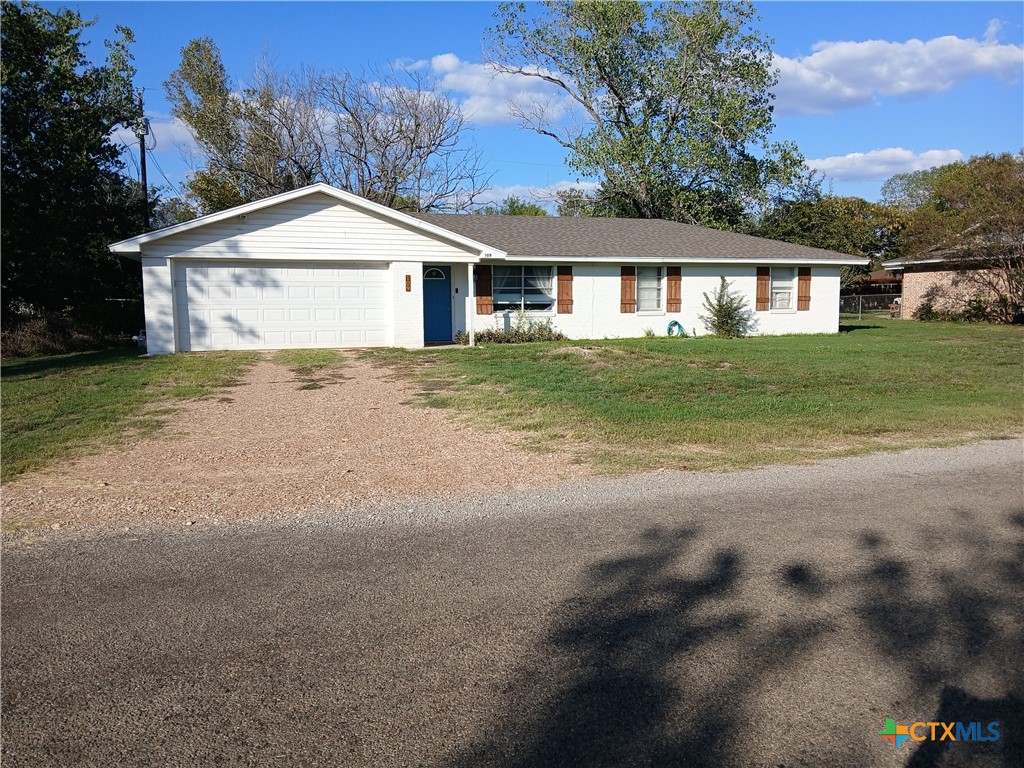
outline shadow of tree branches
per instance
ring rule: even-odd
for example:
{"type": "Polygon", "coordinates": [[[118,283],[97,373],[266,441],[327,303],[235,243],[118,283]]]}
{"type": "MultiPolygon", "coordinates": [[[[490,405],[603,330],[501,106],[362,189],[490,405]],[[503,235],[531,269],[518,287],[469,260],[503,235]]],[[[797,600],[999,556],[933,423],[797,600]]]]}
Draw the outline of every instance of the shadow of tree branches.
{"type": "Polygon", "coordinates": [[[948,510],[959,522],[954,528],[925,522],[894,540],[879,531],[852,529],[837,551],[812,558],[794,558],[784,549],[769,555],[770,568],[747,566],[753,542],[730,542],[728,534],[711,525],[650,528],[625,548],[625,554],[596,562],[587,570],[573,596],[558,608],[552,626],[506,686],[489,727],[445,763],[448,768],[554,766],[649,766],[904,765],[908,767],[973,765],[1024,766],[1022,699],[1024,572],[1024,512],[1013,512],[1001,521],[1012,535],[994,537],[962,510],[948,510]],[[809,702],[787,699],[781,714],[767,701],[776,682],[814,673],[819,696],[849,697],[850,720],[841,724],[821,723],[821,728],[847,729],[829,744],[755,743],[744,734],[759,719],[814,719],[809,702]],[[876,735],[886,716],[899,717],[902,711],[919,721],[1001,721],[1003,739],[990,743],[908,742],[897,751],[876,735]],[[831,653],[850,665],[895,681],[896,694],[888,696],[839,682],[830,692],[831,669],[812,659],[831,653]]]}
{"type": "Polygon", "coordinates": [[[508,721],[452,763],[459,766],[493,765],[514,766],[711,765],[728,749],[737,721],[732,703],[773,668],[786,667],[829,628],[820,621],[795,618],[768,632],[754,631],[751,612],[743,606],[730,607],[730,599],[744,578],[743,558],[735,548],[717,548],[693,575],[682,575],[678,567],[699,534],[697,526],[673,529],[651,528],[642,535],[634,553],[592,565],[580,597],[566,604],[535,660],[542,668],[527,671],[509,690],[508,721]],[[739,656],[753,661],[723,675],[715,683],[718,693],[713,699],[692,700],[685,680],[676,673],[689,655],[727,640],[739,644],[739,656]],[[556,694],[547,696],[554,680],[556,694]]]}

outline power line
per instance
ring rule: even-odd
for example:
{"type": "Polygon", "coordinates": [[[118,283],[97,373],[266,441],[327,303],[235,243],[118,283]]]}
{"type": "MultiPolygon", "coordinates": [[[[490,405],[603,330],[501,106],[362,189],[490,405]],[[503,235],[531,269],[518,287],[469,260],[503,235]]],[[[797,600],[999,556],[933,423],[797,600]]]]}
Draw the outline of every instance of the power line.
{"type": "Polygon", "coordinates": [[[175,183],[171,181],[160,165],[155,155],[150,158],[163,178],[172,189],[176,196],[181,197],[185,197],[175,183]]]}

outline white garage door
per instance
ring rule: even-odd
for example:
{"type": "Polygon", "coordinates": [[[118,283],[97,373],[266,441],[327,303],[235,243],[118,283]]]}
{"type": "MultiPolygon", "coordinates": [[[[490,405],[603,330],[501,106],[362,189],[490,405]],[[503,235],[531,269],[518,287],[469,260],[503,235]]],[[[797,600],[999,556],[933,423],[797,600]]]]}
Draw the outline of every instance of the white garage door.
{"type": "Polygon", "coordinates": [[[387,342],[387,299],[388,271],[386,265],[354,264],[339,268],[308,264],[268,264],[264,266],[218,264],[205,266],[185,265],[179,270],[176,281],[180,346],[183,350],[272,349],[295,347],[353,347],[383,345],[387,342]]]}

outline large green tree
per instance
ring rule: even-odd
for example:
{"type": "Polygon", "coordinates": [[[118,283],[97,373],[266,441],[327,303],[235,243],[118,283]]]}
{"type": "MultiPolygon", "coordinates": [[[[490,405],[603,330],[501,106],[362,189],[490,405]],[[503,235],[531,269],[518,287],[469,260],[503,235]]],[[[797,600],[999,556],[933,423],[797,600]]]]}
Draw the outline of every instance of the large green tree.
{"type": "Polygon", "coordinates": [[[87,59],[82,33],[91,23],[72,10],[51,11],[32,4],[4,3],[0,50],[2,91],[2,217],[2,308],[5,327],[37,314],[62,313],[80,321],[119,323],[115,316],[121,306],[105,299],[136,299],[140,294],[139,269],[106,249],[110,242],[139,232],[142,227],[142,198],[138,186],[124,177],[119,149],[109,137],[117,124],[130,124],[138,118],[133,99],[132,33],[118,26],[118,39],[106,43],[106,61],[97,65],[87,59]]]}
{"type": "Polygon", "coordinates": [[[264,59],[243,88],[229,76],[214,40],[204,37],[192,41],[181,52],[181,64],[164,83],[174,115],[191,128],[206,162],[188,181],[189,198],[202,212],[212,212],[316,182],[325,182],[403,211],[465,210],[485,188],[480,154],[468,139],[468,127],[458,104],[423,71],[393,70],[357,76],[347,72],[281,71],[264,59]]]}
{"type": "Polygon", "coordinates": [[[567,150],[570,165],[581,174],[600,179],[599,203],[617,215],[670,219],[724,228],[736,227],[746,210],[764,203],[805,176],[804,160],[792,143],[772,143],[772,89],[778,77],[771,63],[770,40],[755,28],[758,18],[750,2],[641,3],[634,0],[586,0],[573,2],[503,3],[498,8],[495,27],[488,31],[490,64],[501,72],[537,79],[552,86],[555,96],[512,105],[523,125],[555,140],[567,150]]]}
{"type": "Polygon", "coordinates": [[[188,195],[205,214],[313,183],[322,179],[321,129],[316,120],[317,85],[306,75],[290,77],[277,72],[265,59],[256,69],[249,84],[242,88],[231,78],[223,64],[220,50],[210,37],[193,39],[182,51],[179,68],[171,74],[165,84],[173,115],[188,125],[205,157],[205,166],[191,174],[187,184],[188,195]]]}
{"type": "MultiPolygon", "coordinates": [[[[770,210],[750,228],[750,233],[762,237],[840,252],[871,259],[873,267],[877,267],[882,260],[898,256],[902,250],[900,237],[905,217],[898,209],[858,198],[810,193],[800,199],[784,201],[770,210]]],[[[868,271],[869,267],[843,268],[844,285],[853,282],[868,271]]]]}

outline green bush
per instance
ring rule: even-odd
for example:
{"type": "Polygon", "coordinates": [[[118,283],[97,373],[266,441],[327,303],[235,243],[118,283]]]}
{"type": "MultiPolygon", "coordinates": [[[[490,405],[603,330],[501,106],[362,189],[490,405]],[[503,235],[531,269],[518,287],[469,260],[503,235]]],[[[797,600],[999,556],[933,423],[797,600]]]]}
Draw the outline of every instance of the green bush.
{"type": "Polygon", "coordinates": [[[10,329],[4,329],[0,337],[0,353],[4,359],[32,357],[98,350],[127,345],[128,339],[82,325],[67,318],[55,315],[44,315],[25,320],[10,329]]]}
{"type": "Polygon", "coordinates": [[[744,297],[729,290],[730,284],[722,275],[719,288],[710,296],[705,292],[703,305],[708,314],[699,316],[699,318],[713,335],[723,338],[739,338],[749,334],[753,321],[753,315],[744,297]]]}
{"type": "Polygon", "coordinates": [[[913,318],[920,321],[979,322],[992,322],[995,316],[992,310],[992,306],[982,297],[976,295],[970,298],[965,308],[961,310],[936,310],[933,298],[928,298],[913,312],[913,318]]]}
{"type": "MultiPolygon", "coordinates": [[[[555,328],[550,318],[540,319],[529,318],[524,310],[518,310],[515,314],[515,318],[510,328],[506,329],[497,327],[479,330],[475,334],[475,343],[480,344],[513,344],[546,341],[558,341],[567,340],[566,336],[555,328]]],[[[459,332],[456,336],[455,340],[457,344],[468,345],[469,341],[468,332],[459,332]]]]}

